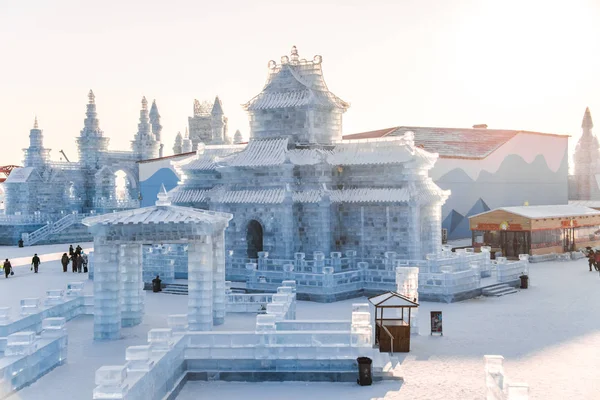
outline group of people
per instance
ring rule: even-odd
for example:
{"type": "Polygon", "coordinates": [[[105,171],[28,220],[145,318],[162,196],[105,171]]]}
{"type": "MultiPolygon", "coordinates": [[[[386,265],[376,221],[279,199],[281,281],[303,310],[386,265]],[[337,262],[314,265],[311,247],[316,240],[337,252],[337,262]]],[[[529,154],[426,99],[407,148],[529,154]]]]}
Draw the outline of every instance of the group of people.
{"type": "Polygon", "coordinates": [[[88,262],[88,258],[81,247],[78,244],[75,250],[71,244],[69,247],[69,253],[64,253],[61,259],[61,261],[63,268],[63,272],[67,272],[69,261],[72,265],[72,273],[88,273],[88,268],[87,266],[88,262]]]}
{"type": "Polygon", "coordinates": [[[600,250],[598,250],[594,251],[591,247],[587,247],[589,248],[586,248],[589,267],[589,271],[592,271],[592,266],[596,271],[600,272],[600,250]]]}

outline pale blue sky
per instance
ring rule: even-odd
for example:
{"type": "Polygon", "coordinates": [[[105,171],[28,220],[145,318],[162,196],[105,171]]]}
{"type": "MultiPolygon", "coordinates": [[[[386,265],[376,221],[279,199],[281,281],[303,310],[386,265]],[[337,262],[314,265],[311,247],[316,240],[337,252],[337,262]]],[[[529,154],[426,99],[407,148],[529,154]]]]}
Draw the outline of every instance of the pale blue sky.
{"type": "Polygon", "coordinates": [[[316,1],[292,1],[106,0],[100,1],[60,0],[0,0],[0,98],[1,164],[22,163],[21,148],[28,146],[28,133],[36,113],[53,158],[58,160],[60,148],[76,160],[75,138],[82,129],[88,89],[95,91],[101,127],[111,140],[111,149],[126,150],[136,131],[142,94],[157,101],[162,119],[166,155],[171,153],[176,131],[184,131],[195,99],[210,100],[220,95],[233,132],[238,129],[248,136],[248,120],[240,105],[258,93],[265,82],[268,60],[278,60],[296,44],[302,58],[322,54],[324,74],[330,90],[352,104],[344,118],[344,134],[401,125],[468,127],[476,123],[486,123],[492,128],[523,129],[580,136],[580,125],[585,107],[589,106],[600,130],[600,0],[542,1],[425,0],[369,1],[340,0],[316,1]]]}

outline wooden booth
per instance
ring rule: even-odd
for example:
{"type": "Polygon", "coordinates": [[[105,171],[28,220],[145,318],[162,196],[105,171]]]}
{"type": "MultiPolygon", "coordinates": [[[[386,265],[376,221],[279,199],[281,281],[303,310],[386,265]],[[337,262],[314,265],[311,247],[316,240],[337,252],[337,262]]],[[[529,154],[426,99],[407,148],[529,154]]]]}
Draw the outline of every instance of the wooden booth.
{"type": "Polygon", "coordinates": [[[569,252],[584,248],[588,246],[595,247],[600,245],[600,211],[588,207],[570,204],[564,205],[502,207],[469,217],[470,228],[472,232],[473,247],[490,246],[493,253],[501,251],[503,256],[510,258],[517,258],[519,254],[527,254],[534,255],[569,252]]]}
{"type": "Polygon", "coordinates": [[[380,352],[410,352],[410,331],[411,309],[418,307],[417,303],[402,295],[395,292],[389,292],[368,298],[375,308],[375,343],[379,346],[380,352]],[[387,316],[383,314],[385,309],[387,316]]]}

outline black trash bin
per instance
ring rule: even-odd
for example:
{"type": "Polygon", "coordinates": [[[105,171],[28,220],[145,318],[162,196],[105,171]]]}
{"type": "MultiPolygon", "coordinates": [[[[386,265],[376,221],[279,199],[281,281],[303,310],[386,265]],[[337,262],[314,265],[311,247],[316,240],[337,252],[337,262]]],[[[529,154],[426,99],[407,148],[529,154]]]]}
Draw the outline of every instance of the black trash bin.
{"type": "Polygon", "coordinates": [[[359,378],[357,379],[357,383],[362,386],[367,386],[372,384],[372,358],[364,357],[357,358],[359,378]]]}
{"type": "Polygon", "coordinates": [[[154,293],[162,291],[161,286],[161,280],[158,275],[156,278],[152,280],[152,287],[154,293]]]}
{"type": "Polygon", "coordinates": [[[528,287],[528,276],[526,275],[521,275],[520,278],[521,282],[520,287],[522,289],[527,289],[528,287]]]}
{"type": "Polygon", "coordinates": [[[24,243],[22,239],[19,239],[18,243],[18,247],[21,248],[25,247],[24,246],[24,243]]]}

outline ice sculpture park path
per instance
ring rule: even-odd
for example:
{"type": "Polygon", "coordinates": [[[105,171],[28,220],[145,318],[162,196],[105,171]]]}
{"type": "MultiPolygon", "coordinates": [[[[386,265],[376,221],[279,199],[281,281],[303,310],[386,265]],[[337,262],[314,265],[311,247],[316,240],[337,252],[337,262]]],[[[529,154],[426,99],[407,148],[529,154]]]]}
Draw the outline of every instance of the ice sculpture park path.
{"type": "MultiPolygon", "coordinates": [[[[505,371],[508,379],[529,383],[531,389],[530,400],[575,399],[579,400],[596,399],[600,389],[600,382],[596,379],[597,361],[600,356],[600,310],[595,299],[600,290],[600,278],[597,272],[589,272],[585,259],[576,261],[530,264],[531,289],[498,298],[479,298],[455,304],[422,303],[419,315],[421,335],[412,339],[410,354],[398,355],[405,381],[399,390],[400,384],[376,384],[368,389],[351,384],[275,383],[255,383],[193,382],[184,388],[178,399],[242,398],[246,400],[269,399],[342,399],[431,400],[462,400],[483,399],[485,394],[483,354],[499,354],[505,357],[505,371]],[[429,336],[428,313],[440,309],[444,314],[444,337],[429,336]]],[[[123,364],[126,346],[145,344],[147,332],[150,328],[166,327],[166,315],[185,312],[187,308],[187,297],[146,292],[146,313],[142,325],[123,329],[124,339],[110,342],[93,342],[93,317],[80,316],[67,323],[69,343],[67,364],[57,368],[32,385],[11,396],[9,400],[91,399],[96,369],[104,365],[123,364]]],[[[66,283],[87,278],[84,274],[63,273],[59,261],[46,261],[36,276],[26,266],[17,267],[15,276],[8,279],[0,278],[0,306],[10,306],[17,311],[21,297],[44,297],[46,290],[65,287],[66,283]]],[[[365,302],[364,298],[329,304],[297,302],[298,319],[338,319],[350,316],[352,302],[365,302]]],[[[29,263],[32,252],[46,255],[63,252],[67,245],[51,246],[35,246],[24,249],[0,247],[0,257],[23,258],[29,263]]],[[[254,330],[254,315],[229,315],[219,330],[254,330]]],[[[87,280],[86,292],[91,294],[92,284],[87,280]]]]}

